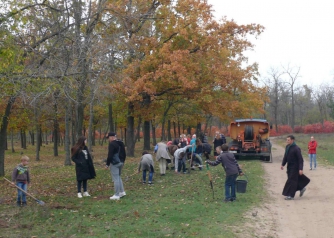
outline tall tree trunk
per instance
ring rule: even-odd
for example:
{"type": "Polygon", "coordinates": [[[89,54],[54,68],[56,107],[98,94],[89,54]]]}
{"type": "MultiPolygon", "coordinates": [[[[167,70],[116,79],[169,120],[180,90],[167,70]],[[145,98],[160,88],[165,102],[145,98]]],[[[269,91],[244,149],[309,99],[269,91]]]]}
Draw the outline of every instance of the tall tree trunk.
{"type": "Polygon", "coordinates": [[[150,121],[146,121],[145,119],[144,124],[143,128],[144,127],[143,131],[144,137],[144,145],[143,149],[146,150],[150,150],[151,146],[150,145],[150,121]]]}
{"type": "Polygon", "coordinates": [[[191,134],[191,127],[189,125],[187,128],[187,134],[191,134]]]}
{"type": "Polygon", "coordinates": [[[14,138],[13,132],[13,128],[11,128],[11,145],[12,151],[11,149],[12,153],[15,153],[14,144],[14,140],[13,136],[14,138]]]}
{"type": "Polygon", "coordinates": [[[91,141],[92,146],[95,146],[96,144],[95,131],[96,133],[96,125],[93,125],[93,128],[91,138],[92,138],[91,141]]]}
{"type": "Polygon", "coordinates": [[[57,89],[54,93],[54,126],[53,130],[54,129],[53,133],[54,135],[54,144],[53,148],[54,152],[54,156],[58,156],[58,150],[59,134],[59,130],[58,113],[58,103],[59,93],[60,93],[57,89]]]}
{"type": "Polygon", "coordinates": [[[155,120],[153,120],[155,119],[151,120],[152,133],[153,145],[156,145],[157,143],[156,137],[156,133],[155,120]]]}
{"type": "Polygon", "coordinates": [[[178,138],[181,134],[181,129],[179,119],[177,125],[178,123],[178,138]]]}
{"type": "Polygon", "coordinates": [[[58,118],[54,119],[54,129],[53,133],[54,137],[53,148],[54,156],[58,156],[59,155],[58,152],[58,147],[59,143],[58,145],[59,139],[59,124],[57,119],[58,118]]]}
{"type": "Polygon", "coordinates": [[[175,139],[177,137],[176,132],[176,125],[175,121],[173,121],[173,125],[174,137],[175,139]]]}
{"type": "Polygon", "coordinates": [[[70,129],[71,115],[72,115],[70,103],[68,102],[65,106],[65,147],[64,145],[65,153],[65,159],[64,164],[67,165],[71,165],[70,146],[70,129]]]}
{"type": "Polygon", "coordinates": [[[113,116],[112,109],[112,104],[111,102],[108,106],[108,122],[110,130],[110,132],[114,132],[115,131],[113,119],[112,114],[113,116]]]}
{"type": "Polygon", "coordinates": [[[126,147],[127,145],[127,128],[124,128],[124,143],[126,147]]]}
{"type": "MultiPolygon", "coordinates": [[[[92,89],[92,99],[90,103],[89,118],[88,135],[88,147],[89,151],[92,151],[92,146],[93,128],[94,112],[94,104],[93,106],[94,100],[94,92],[92,89]]],[[[93,158],[93,155],[92,156],[93,158]]]]}
{"type": "Polygon", "coordinates": [[[201,129],[201,122],[198,122],[196,129],[196,135],[199,136],[202,134],[201,129]]]}
{"type": "Polygon", "coordinates": [[[5,154],[6,147],[7,141],[7,129],[9,121],[9,117],[11,112],[11,109],[16,99],[16,97],[14,96],[10,96],[12,97],[9,97],[6,107],[5,112],[2,118],[2,123],[0,123],[0,177],[4,176],[5,174],[4,166],[5,154]]]}
{"type": "Polygon", "coordinates": [[[36,155],[36,161],[40,161],[40,148],[41,140],[40,133],[41,129],[40,131],[40,126],[36,120],[36,125],[37,137],[37,141],[35,149],[36,155]]]}
{"type": "Polygon", "coordinates": [[[136,137],[136,139],[139,143],[140,141],[140,131],[142,118],[140,117],[139,116],[138,123],[136,137]]]}
{"type": "Polygon", "coordinates": [[[127,151],[127,155],[131,157],[135,156],[134,155],[135,142],[134,129],[134,120],[133,113],[134,107],[133,103],[130,102],[128,105],[128,111],[127,122],[126,135],[127,151]]]}
{"type": "Polygon", "coordinates": [[[21,144],[21,148],[24,149],[24,144],[23,137],[24,139],[23,134],[23,129],[20,129],[20,138],[21,144]]]}
{"type": "Polygon", "coordinates": [[[33,130],[29,131],[29,132],[31,144],[33,147],[34,145],[34,130],[33,130]]]}
{"type": "MultiPolygon", "coordinates": [[[[48,141],[48,130],[46,130],[45,135],[45,143],[47,146],[49,142],[48,141]]],[[[59,129],[59,125],[58,123],[58,127],[59,129]]]]}
{"type": "Polygon", "coordinates": [[[167,138],[168,136],[167,140],[170,141],[172,140],[171,135],[171,122],[172,121],[168,120],[167,129],[167,138]]]}

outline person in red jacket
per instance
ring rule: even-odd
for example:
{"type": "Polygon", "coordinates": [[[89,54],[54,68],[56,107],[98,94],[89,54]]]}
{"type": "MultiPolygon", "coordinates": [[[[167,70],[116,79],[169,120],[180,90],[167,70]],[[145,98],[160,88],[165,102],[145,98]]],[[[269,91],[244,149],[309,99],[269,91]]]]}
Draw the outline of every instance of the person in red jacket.
{"type": "Polygon", "coordinates": [[[311,136],[311,139],[309,143],[308,144],[308,151],[310,162],[310,170],[314,169],[315,171],[317,166],[316,158],[316,154],[317,142],[315,141],[313,136],[311,136]],[[314,165],[313,169],[312,167],[312,160],[314,164],[314,165]]]}

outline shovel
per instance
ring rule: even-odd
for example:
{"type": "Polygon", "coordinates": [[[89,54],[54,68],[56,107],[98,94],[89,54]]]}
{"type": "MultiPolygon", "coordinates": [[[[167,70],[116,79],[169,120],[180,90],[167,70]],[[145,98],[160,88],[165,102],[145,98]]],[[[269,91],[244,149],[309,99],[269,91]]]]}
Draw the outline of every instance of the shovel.
{"type": "MultiPolygon", "coordinates": [[[[39,200],[27,192],[16,185],[14,184],[15,187],[20,190],[24,193],[32,198],[39,204],[43,206],[46,204],[42,201],[40,200],[39,200]]],[[[12,182],[5,178],[4,179],[11,184],[13,184],[12,182]]]]}

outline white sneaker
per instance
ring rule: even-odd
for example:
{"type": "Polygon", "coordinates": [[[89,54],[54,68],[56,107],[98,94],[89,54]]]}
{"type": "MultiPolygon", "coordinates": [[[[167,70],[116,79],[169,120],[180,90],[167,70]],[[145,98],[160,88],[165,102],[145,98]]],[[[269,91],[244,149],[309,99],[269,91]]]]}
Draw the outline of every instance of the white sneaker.
{"type": "Polygon", "coordinates": [[[82,195],[80,191],[77,195],[79,197],[77,198],[82,198],[82,195]]]}
{"type": "Polygon", "coordinates": [[[119,195],[120,198],[126,196],[126,192],[124,191],[125,192],[120,192],[119,195]]]}
{"type": "Polygon", "coordinates": [[[84,192],[83,195],[85,197],[89,197],[91,195],[87,192],[84,192]]]}
{"type": "Polygon", "coordinates": [[[120,200],[120,196],[112,195],[114,196],[110,197],[110,200],[120,200]]]}

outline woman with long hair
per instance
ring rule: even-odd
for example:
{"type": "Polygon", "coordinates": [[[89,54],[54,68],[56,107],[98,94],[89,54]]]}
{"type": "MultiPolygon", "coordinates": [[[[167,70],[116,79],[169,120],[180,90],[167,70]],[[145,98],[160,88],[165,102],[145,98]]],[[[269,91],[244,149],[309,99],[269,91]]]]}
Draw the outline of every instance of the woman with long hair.
{"type": "Polygon", "coordinates": [[[87,141],[85,137],[80,137],[77,142],[71,149],[71,158],[72,160],[75,164],[77,183],[78,195],[77,193],[78,198],[82,198],[82,196],[86,196],[87,197],[91,195],[87,192],[87,181],[88,179],[92,179],[96,177],[96,175],[92,159],[87,147],[86,144],[87,141]],[[81,192],[81,185],[83,188],[83,195],[81,192]]]}

